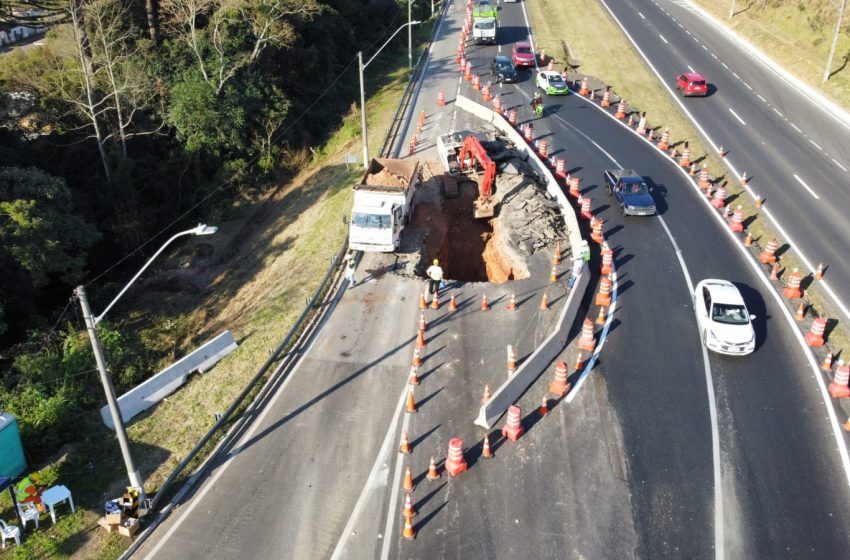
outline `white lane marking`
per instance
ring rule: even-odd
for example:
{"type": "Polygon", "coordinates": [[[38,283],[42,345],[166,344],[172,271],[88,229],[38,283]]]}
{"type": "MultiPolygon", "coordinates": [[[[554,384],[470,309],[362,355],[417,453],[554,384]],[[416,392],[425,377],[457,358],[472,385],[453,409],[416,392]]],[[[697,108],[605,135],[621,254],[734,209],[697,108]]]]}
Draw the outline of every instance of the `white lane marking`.
{"type": "Polygon", "coordinates": [[[833,157],[831,161],[845,172],[849,171],[847,169],[847,168],[834,158],[833,157]]]}
{"type": "MultiPolygon", "coordinates": [[[[719,432],[711,371],[706,348],[701,343],[707,385],[711,423],[712,441],[712,451],[714,466],[715,554],[716,560],[723,560],[724,554],[722,485],[721,481],[719,439],[719,432]]],[[[689,293],[693,295],[693,285],[680,250],[666,224],[660,215],[656,215],[666,232],[675,250],[682,269],[689,293]]],[[[585,138],[610,160],[616,166],[622,168],[618,161],[608,152],[590,137],[556,114],[555,118],[585,138]]],[[[608,332],[608,328],[614,313],[609,311],[609,315],[603,332],[600,336],[600,342],[592,358],[594,360],[600,349],[608,332]]],[[[580,383],[586,374],[592,368],[592,363],[588,362],[585,370],[579,380],[580,383]]],[[[571,402],[572,398],[577,391],[579,385],[577,381],[576,387],[567,398],[567,402],[571,402]]],[[[614,280],[612,307],[615,302],[616,292],[616,280],[614,280]]]]}
{"type": "Polygon", "coordinates": [[[762,102],[767,103],[767,101],[761,94],[757,94],[757,96],[762,102]]]}
{"type": "Polygon", "coordinates": [[[669,44],[667,40],[665,39],[663,35],[659,34],[659,37],[665,44],[669,44]]]}
{"type": "Polygon", "coordinates": [[[784,116],[779,110],[774,107],[772,107],[772,110],[779,116],[784,118],[784,116]]]}
{"type": "Polygon", "coordinates": [[[740,80],[740,77],[736,72],[732,71],[732,75],[737,79],[740,80]]]}
{"type": "Polygon", "coordinates": [[[814,140],[810,139],[809,138],[809,142],[817,148],[817,149],[822,151],[823,150],[821,146],[817,144],[814,140]]]}
{"type": "Polygon", "coordinates": [[[799,133],[802,133],[802,131],[798,126],[793,123],[789,122],[789,125],[793,128],[799,133]]]}
{"type": "Polygon", "coordinates": [[[746,122],[730,107],[729,109],[728,107],[729,112],[743,125],[746,126],[746,122]]]}
{"type": "MultiPolygon", "coordinates": [[[[713,473],[715,484],[714,502],[715,518],[715,547],[717,543],[721,543],[714,556],[718,559],[724,559],[723,539],[724,535],[724,526],[722,492],[719,430],[715,392],[713,388],[713,380],[707,348],[700,340],[700,345],[702,353],[711,424],[712,440],[713,473]]],[[[680,249],[666,223],[660,215],[656,215],[674,248],[689,290],[689,294],[694,294],[694,286],[680,249]]]]}
{"type": "Polygon", "coordinates": [[[691,73],[695,73],[695,70],[689,65],[687,65],[687,67],[691,73]]]}
{"type": "Polygon", "coordinates": [[[500,43],[497,48],[498,52],[501,53],[502,51],[502,46],[500,43]]]}
{"type": "Polygon", "coordinates": [[[751,91],[754,89],[746,82],[742,81],[743,85],[749,89],[751,91]]]}
{"type": "MultiPolygon", "coordinates": [[[[390,496],[381,555],[382,560],[387,560],[390,550],[392,532],[395,518],[394,512],[397,511],[397,500],[399,493],[399,488],[401,483],[403,462],[402,457],[397,457],[392,489],[390,496]]],[[[409,430],[409,426],[411,414],[405,411],[402,427],[402,431],[405,432],[409,430]]]]}
{"type": "Polygon", "coordinates": [[[708,51],[708,49],[706,45],[705,44],[701,44],[701,45],[703,49],[703,50],[708,51]]]}
{"type": "Polygon", "coordinates": [[[640,12],[638,12],[638,14],[641,18],[645,20],[646,19],[644,15],[640,12]]]}
{"type": "Polygon", "coordinates": [[[691,35],[691,32],[690,31],[686,29],[686,33],[689,35],[691,35]]]}
{"type": "Polygon", "coordinates": [[[816,199],[820,198],[811,187],[809,187],[797,174],[793,174],[794,178],[816,199]]]}
{"type": "MultiPolygon", "coordinates": [[[[817,362],[814,356],[810,351],[789,310],[757,263],[743,246],[725,222],[720,213],[713,210],[707,197],[699,197],[726,235],[735,241],[735,245],[755,272],[780,309],[798,342],[802,353],[806,358],[820,390],[823,403],[827,411],[848,486],[850,486],[850,456],[846,442],[817,362]]],[[[599,0],[641,56],[663,86],[688,118],[713,148],[717,150],[717,145],[666,82],[662,76],[610,8],[605,0],[599,0]]],[[[798,249],[796,244],[768,209],[763,207],[762,212],[790,245],[803,263],[811,271],[815,270],[808,258],[798,249]]],[[[850,318],[850,311],[833,291],[826,280],[821,280],[818,285],[827,292],[844,316],[850,318]]],[[[597,105],[586,101],[597,110],[602,111],[621,126],[628,126],[614,117],[614,115],[597,105]]],[[[733,174],[740,179],[741,175],[727,157],[726,164],[733,174]]],[[[668,158],[681,174],[685,175],[689,172],[668,158]]],[[[744,186],[744,190],[753,198],[755,197],[752,187],[744,186]]],[[[715,557],[720,558],[723,553],[721,543],[720,550],[715,546],[715,557]]],[[[651,145],[646,136],[641,139],[651,145]]]]}

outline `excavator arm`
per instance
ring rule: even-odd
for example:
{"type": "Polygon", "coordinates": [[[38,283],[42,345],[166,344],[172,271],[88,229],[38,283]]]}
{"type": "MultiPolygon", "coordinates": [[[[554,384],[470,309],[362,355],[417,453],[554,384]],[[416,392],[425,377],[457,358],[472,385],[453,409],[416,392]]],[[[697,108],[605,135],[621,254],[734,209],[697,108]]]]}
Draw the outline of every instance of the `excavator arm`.
{"type": "Polygon", "coordinates": [[[476,160],[485,171],[479,182],[479,196],[475,203],[475,218],[484,218],[494,216],[494,205],[491,198],[495,180],[496,164],[490,159],[481,143],[475,135],[469,135],[464,140],[459,159],[461,171],[465,171],[467,157],[474,158],[469,166],[474,170],[476,160]]]}

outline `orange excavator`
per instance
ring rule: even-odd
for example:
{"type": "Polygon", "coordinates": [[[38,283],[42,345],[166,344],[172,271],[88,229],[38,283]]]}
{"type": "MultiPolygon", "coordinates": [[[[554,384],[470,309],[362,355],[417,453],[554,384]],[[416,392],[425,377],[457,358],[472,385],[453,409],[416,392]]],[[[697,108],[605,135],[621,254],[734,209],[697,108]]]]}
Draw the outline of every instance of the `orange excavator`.
{"type": "Polygon", "coordinates": [[[495,180],[496,164],[491,160],[477,137],[469,134],[464,140],[459,159],[461,172],[465,171],[465,167],[469,168],[472,172],[477,174],[476,161],[483,170],[483,176],[478,180],[479,186],[479,196],[474,204],[474,218],[488,218],[494,216],[494,203],[491,197],[495,180]],[[469,163],[466,162],[469,156],[469,163]]]}

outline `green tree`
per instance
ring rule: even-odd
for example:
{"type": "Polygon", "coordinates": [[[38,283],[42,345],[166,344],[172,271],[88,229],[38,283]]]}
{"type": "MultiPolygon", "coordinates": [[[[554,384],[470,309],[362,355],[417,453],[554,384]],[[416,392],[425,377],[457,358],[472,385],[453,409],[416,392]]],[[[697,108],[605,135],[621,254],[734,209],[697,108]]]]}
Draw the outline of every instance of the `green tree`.
{"type": "Polygon", "coordinates": [[[97,230],[73,211],[71,194],[65,183],[64,179],[50,175],[36,168],[25,168],[5,167],[0,169],[0,242],[18,264],[28,273],[34,287],[45,286],[55,274],[65,283],[74,283],[82,277],[88,249],[99,237],[97,230]]]}

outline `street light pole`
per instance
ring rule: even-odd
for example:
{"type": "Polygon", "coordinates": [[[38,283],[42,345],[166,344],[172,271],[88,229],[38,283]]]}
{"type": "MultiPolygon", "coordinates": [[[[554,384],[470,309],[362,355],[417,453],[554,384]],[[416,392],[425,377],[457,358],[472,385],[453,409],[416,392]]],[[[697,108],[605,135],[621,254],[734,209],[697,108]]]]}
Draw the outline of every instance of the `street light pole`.
{"type": "Polygon", "coordinates": [[[83,316],[89,336],[98,370],[106,397],[116,434],[131,486],[139,490],[140,504],[144,503],[145,495],[143,482],[140,473],[136,468],[132,457],[126,432],[117,402],[113,385],[106,366],[106,362],[96,329],[94,317],[92,315],[85,292],[84,286],[80,285],[75,289],[75,293],[81,305],[83,316]]]}
{"type": "Polygon", "coordinates": [[[412,0],[408,0],[408,65],[409,69],[412,69],[412,27],[411,23],[412,19],[412,0]]]}
{"type": "Polygon", "coordinates": [[[841,22],[846,5],[846,0],[843,0],[839,13],[834,36],[829,54],[823,77],[823,83],[827,82],[830,76],[830,71],[835,50],[841,26],[841,22]]]}
{"type": "Polygon", "coordinates": [[[368,169],[369,162],[366,119],[365,94],[364,77],[364,71],[375,58],[398,33],[406,27],[411,27],[422,22],[418,21],[409,21],[398,28],[390,37],[372,56],[365,64],[362,60],[362,51],[358,51],[358,62],[360,89],[361,107],[361,134],[362,140],[363,162],[364,169],[368,169]]]}
{"type": "Polygon", "coordinates": [[[143,480],[133,460],[126,431],[117,401],[113,384],[107,368],[105,356],[95,327],[118,300],[160,254],[177,238],[186,235],[209,235],[217,232],[217,227],[200,224],[197,227],[177,233],[163,244],[119,293],[99,316],[94,317],[88,302],[84,286],[80,285],[75,289],[75,293],[80,302],[83,316],[89,336],[97,367],[107,400],[108,406],[131,486],[139,491],[140,505],[145,503],[145,493],[143,480]]]}

